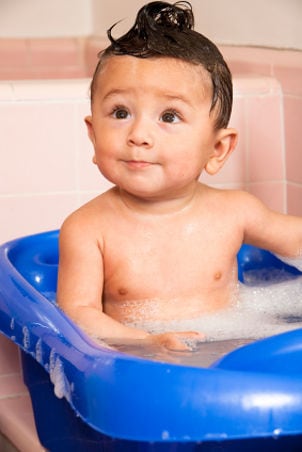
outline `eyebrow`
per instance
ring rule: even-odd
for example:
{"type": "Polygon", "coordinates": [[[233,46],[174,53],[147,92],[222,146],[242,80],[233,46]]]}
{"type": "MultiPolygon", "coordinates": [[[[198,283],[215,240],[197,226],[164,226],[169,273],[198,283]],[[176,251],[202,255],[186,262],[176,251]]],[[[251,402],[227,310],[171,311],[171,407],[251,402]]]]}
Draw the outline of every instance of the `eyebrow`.
{"type": "MultiPolygon", "coordinates": [[[[190,100],[185,96],[176,94],[177,93],[168,93],[160,91],[158,93],[161,97],[170,101],[179,101],[186,104],[190,106],[192,106],[192,104],[190,100]]],[[[119,95],[124,95],[132,91],[130,90],[132,89],[125,89],[115,88],[106,93],[104,97],[103,96],[103,101],[119,95]]]]}
{"type": "Polygon", "coordinates": [[[107,92],[103,98],[103,100],[107,100],[107,99],[115,96],[118,95],[127,93],[130,90],[124,89],[113,89],[108,92],[107,92]]]}
{"type": "Polygon", "coordinates": [[[163,97],[169,100],[174,101],[181,101],[181,102],[189,105],[192,106],[192,104],[190,100],[185,96],[172,94],[165,93],[163,97]]]}

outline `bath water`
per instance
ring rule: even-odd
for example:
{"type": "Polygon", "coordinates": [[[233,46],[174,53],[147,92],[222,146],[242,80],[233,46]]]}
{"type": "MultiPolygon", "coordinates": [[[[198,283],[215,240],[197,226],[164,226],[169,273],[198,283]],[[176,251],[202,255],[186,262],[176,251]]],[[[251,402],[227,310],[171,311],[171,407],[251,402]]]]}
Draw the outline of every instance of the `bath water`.
{"type": "MultiPolygon", "coordinates": [[[[154,334],[169,331],[199,331],[206,335],[205,341],[197,343],[192,341],[188,344],[193,350],[184,352],[171,352],[141,341],[135,341],[119,343],[99,341],[100,345],[112,347],[128,354],[138,356],[146,359],[169,362],[187,365],[207,367],[225,354],[252,341],[302,327],[302,276],[295,276],[291,273],[275,268],[270,268],[259,270],[250,270],[244,273],[245,284],[239,283],[237,301],[233,306],[224,310],[197,318],[188,320],[164,322],[137,322],[131,326],[145,329],[154,334]]],[[[50,301],[55,302],[55,292],[43,293],[50,301]]],[[[28,338],[24,331],[24,340],[27,344],[28,338]]],[[[301,261],[300,266],[302,271],[301,261]]]]}
{"type": "Polygon", "coordinates": [[[302,276],[295,277],[291,274],[276,269],[266,270],[255,270],[245,273],[245,284],[239,284],[237,301],[233,306],[217,313],[204,315],[202,317],[188,320],[165,322],[136,322],[133,326],[145,329],[152,333],[161,333],[167,331],[199,331],[205,334],[206,338],[204,342],[195,343],[191,341],[192,351],[174,352],[161,349],[150,344],[135,342],[119,344],[110,344],[123,352],[149,359],[203,367],[209,366],[219,358],[232,350],[255,340],[298,328],[302,328],[302,276]]]}

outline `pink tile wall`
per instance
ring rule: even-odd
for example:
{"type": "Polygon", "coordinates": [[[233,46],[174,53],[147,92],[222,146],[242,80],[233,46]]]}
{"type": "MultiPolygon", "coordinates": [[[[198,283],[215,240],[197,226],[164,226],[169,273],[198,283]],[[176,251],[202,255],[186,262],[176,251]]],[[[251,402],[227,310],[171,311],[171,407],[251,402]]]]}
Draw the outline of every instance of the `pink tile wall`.
{"type": "Polygon", "coordinates": [[[289,182],[293,183],[302,184],[302,143],[301,136],[298,132],[301,126],[302,110],[302,94],[300,97],[296,96],[285,96],[284,103],[286,138],[286,150],[287,178],[289,182]]]}
{"type": "Polygon", "coordinates": [[[288,212],[294,215],[297,215],[302,216],[302,184],[296,184],[288,182],[287,186],[288,200],[287,199],[288,207],[288,212]]]}
{"type": "Polygon", "coordinates": [[[1,65],[0,74],[1,79],[8,79],[12,80],[21,79],[26,79],[49,78],[54,76],[55,78],[68,77],[78,77],[85,76],[85,67],[80,50],[81,50],[81,39],[0,39],[0,55],[1,61],[5,61],[5,64],[1,65]]]}
{"type": "Polygon", "coordinates": [[[106,42],[104,39],[84,38],[70,38],[16,39],[12,38],[10,39],[0,39],[0,61],[5,63],[0,65],[0,80],[40,79],[51,78],[61,79],[64,78],[79,78],[90,76],[97,60],[96,56],[100,49],[104,47],[106,42]]]}
{"type": "Polygon", "coordinates": [[[108,40],[106,39],[97,38],[91,37],[93,38],[88,39],[86,43],[85,52],[85,58],[88,76],[91,76],[93,73],[95,68],[98,61],[98,57],[97,56],[99,52],[103,49],[108,46],[108,40]]]}
{"type": "Polygon", "coordinates": [[[232,188],[244,188],[257,196],[273,209],[286,212],[286,175],[283,114],[283,95],[281,87],[276,78],[265,76],[246,76],[241,75],[234,78],[234,105],[230,125],[239,131],[239,140],[237,148],[219,174],[213,177],[203,176],[202,180],[209,184],[232,188]]]}
{"type": "Polygon", "coordinates": [[[89,79],[68,81],[23,81],[0,84],[1,151],[0,156],[0,208],[1,214],[0,243],[15,237],[53,228],[59,228],[64,218],[84,201],[109,187],[109,183],[101,177],[92,162],[92,148],[88,139],[83,118],[90,112],[89,101],[89,79]]]}
{"type": "MultiPolygon", "coordinates": [[[[284,138],[285,154],[286,188],[284,194],[286,205],[286,211],[291,214],[302,215],[302,165],[301,136],[299,131],[302,114],[302,52],[298,51],[266,49],[260,48],[247,48],[222,46],[221,50],[227,59],[233,74],[237,75],[243,73],[267,75],[273,77],[279,82],[282,89],[283,100],[282,104],[283,110],[283,116],[284,138]]],[[[262,198],[268,197],[269,190],[263,193],[262,198]]],[[[273,134],[279,135],[279,130],[273,130],[273,134]]],[[[266,191],[266,184],[262,188],[266,191]]]]}

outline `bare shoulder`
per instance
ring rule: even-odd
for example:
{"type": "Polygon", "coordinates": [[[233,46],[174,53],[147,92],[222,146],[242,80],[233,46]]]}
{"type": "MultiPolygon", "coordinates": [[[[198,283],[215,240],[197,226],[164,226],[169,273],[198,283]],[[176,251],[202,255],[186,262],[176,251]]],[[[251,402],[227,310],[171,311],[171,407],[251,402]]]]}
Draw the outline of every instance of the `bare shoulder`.
{"type": "Polygon", "coordinates": [[[286,221],[285,215],[281,213],[273,211],[255,196],[243,190],[229,190],[213,188],[208,188],[208,200],[209,208],[216,208],[216,212],[219,212],[220,217],[223,213],[230,222],[242,229],[245,238],[249,241],[249,237],[254,237],[264,233],[267,227],[271,225],[271,223],[281,224],[282,221],[286,221]]]}
{"type": "Polygon", "coordinates": [[[254,196],[247,192],[243,190],[227,189],[221,189],[207,186],[206,191],[208,199],[212,202],[216,201],[220,204],[221,208],[238,208],[244,214],[249,210],[245,208],[241,210],[241,208],[249,206],[249,209],[256,209],[264,207],[263,203],[254,196]]]}
{"type": "Polygon", "coordinates": [[[224,208],[231,209],[236,222],[242,229],[244,243],[251,244],[285,256],[295,256],[301,252],[302,246],[302,217],[290,215],[273,210],[255,196],[247,192],[238,190],[232,190],[228,191],[222,190],[217,196],[224,200],[223,204],[224,208]]]}
{"type": "Polygon", "coordinates": [[[89,242],[93,242],[102,247],[102,232],[109,226],[107,218],[108,216],[108,212],[113,209],[114,197],[111,190],[108,191],[94,198],[70,214],[64,221],[60,230],[60,246],[64,246],[65,243],[79,242],[87,244],[89,242]]]}
{"type": "Polygon", "coordinates": [[[243,227],[248,229],[257,223],[265,222],[274,217],[284,217],[284,215],[274,211],[264,204],[260,199],[244,190],[230,190],[211,188],[211,196],[215,198],[216,197],[218,202],[221,206],[221,209],[228,209],[232,215],[235,215],[238,221],[242,223],[243,227]]]}
{"type": "Polygon", "coordinates": [[[276,253],[292,255],[293,250],[298,247],[302,229],[302,222],[301,218],[295,218],[273,210],[266,206],[263,202],[253,195],[243,190],[228,190],[210,189],[208,192],[209,208],[215,207],[216,219],[223,219],[223,227],[231,227],[236,233],[242,237],[242,242],[264,248],[276,253]]]}

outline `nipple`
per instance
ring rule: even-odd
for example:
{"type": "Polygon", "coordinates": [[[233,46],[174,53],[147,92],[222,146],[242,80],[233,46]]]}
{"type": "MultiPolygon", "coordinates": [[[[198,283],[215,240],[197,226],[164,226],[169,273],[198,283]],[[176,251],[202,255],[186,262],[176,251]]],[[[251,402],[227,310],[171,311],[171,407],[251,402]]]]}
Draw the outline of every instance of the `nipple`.
{"type": "Polygon", "coordinates": [[[215,273],[214,276],[214,280],[218,281],[219,280],[221,279],[222,275],[223,274],[219,271],[215,273]]]}
{"type": "Polygon", "coordinates": [[[123,296],[127,295],[128,292],[126,288],[122,287],[118,289],[118,291],[119,295],[123,296]]]}

